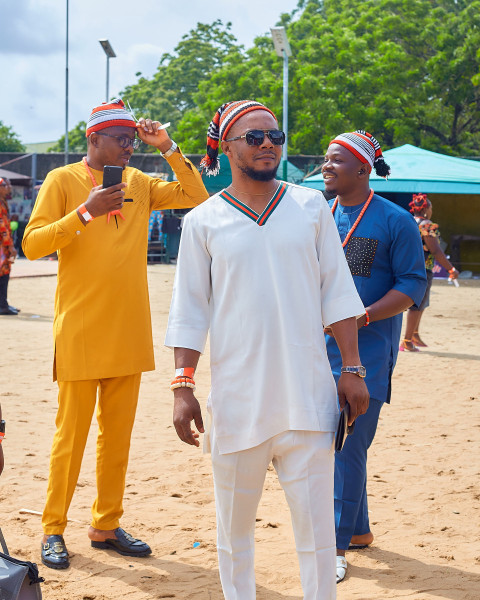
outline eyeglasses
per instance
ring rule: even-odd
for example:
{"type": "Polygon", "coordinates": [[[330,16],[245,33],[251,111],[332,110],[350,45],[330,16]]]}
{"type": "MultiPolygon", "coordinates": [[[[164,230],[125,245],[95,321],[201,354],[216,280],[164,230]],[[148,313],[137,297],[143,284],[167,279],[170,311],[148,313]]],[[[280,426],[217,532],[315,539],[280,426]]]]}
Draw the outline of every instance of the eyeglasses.
{"type": "Polygon", "coordinates": [[[121,148],[125,149],[132,145],[134,150],[139,148],[140,142],[139,138],[131,138],[127,136],[119,136],[111,135],[106,133],[96,132],[99,136],[100,135],[117,139],[118,142],[121,148]]]}
{"type": "Polygon", "coordinates": [[[247,145],[254,146],[259,146],[263,144],[264,140],[266,134],[273,145],[279,146],[285,144],[285,134],[283,131],[274,129],[270,130],[261,130],[255,129],[247,132],[244,135],[224,140],[224,141],[228,142],[237,140],[245,138],[247,145]]]}

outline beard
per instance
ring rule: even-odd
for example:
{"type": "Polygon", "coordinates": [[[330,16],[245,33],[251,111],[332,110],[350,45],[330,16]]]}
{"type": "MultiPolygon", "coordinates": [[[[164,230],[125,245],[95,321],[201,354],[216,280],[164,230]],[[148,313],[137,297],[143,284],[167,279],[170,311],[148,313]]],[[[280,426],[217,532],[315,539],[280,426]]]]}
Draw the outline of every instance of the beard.
{"type": "Polygon", "coordinates": [[[265,182],[272,181],[276,177],[279,164],[273,168],[268,170],[258,171],[251,167],[245,166],[240,166],[241,171],[248,177],[256,181],[260,181],[265,182]]]}

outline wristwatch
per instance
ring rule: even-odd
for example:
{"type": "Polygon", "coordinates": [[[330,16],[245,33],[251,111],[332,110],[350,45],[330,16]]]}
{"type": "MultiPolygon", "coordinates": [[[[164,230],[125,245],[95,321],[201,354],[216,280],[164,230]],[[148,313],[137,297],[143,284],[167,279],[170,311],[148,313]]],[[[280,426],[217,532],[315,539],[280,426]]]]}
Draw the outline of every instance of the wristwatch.
{"type": "Polygon", "coordinates": [[[5,433],[5,427],[6,423],[5,420],[0,420],[0,433],[5,433]]]}
{"type": "Polygon", "coordinates": [[[355,374],[360,377],[365,379],[366,375],[366,370],[364,366],[360,365],[356,366],[345,366],[341,368],[341,373],[348,373],[355,374]]]}
{"type": "Polygon", "coordinates": [[[160,152],[160,153],[163,158],[167,158],[171,156],[177,149],[177,145],[173,140],[171,147],[165,152],[160,152]]]}

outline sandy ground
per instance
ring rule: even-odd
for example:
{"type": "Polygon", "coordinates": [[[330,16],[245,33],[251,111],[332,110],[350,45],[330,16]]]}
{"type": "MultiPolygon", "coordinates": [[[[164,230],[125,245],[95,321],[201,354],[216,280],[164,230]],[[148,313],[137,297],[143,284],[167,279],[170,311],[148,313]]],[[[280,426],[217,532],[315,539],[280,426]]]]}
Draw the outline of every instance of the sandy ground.
{"type": "MultiPolygon", "coordinates": [[[[375,542],[370,549],[348,553],[348,577],[338,588],[338,598],[370,600],[393,598],[472,600],[480,598],[480,465],[479,452],[480,430],[480,287],[463,284],[458,290],[443,283],[434,284],[431,307],[426,311],[422,331],[429,348],[419,353],[401,353],[395,374],[392,405],[384,408],[369,460],[369,499],[375,542]]],[[[167,386],[173,369],[172,357],[163,342],[174,271],[174,266],[149,266],[157,371],[144,375],[125,494],[123,527],[152,544],[153,556],[146,559],[131,559],[91,548],[86,533],[95,492],[94,466],[96,423],[92,427],[78,484],[69,515],[72,520],[65,535],[72,558],[70,570],[58,572],[42,567],[44,598],[56,600],[152,599],[163,598],[218,600],[223,598],[218,575],[215,544],[215,515],[210,460],[198,450],[180,443],[171,424],[171,393],[167,386]]],[[[0,484],[0,523],[13,555],[39,562],[40,516],[21,514],[20,509],[43,510],[49,455],[56,410],[56,385],[51,381],[53,300],[56,276],[11,278],[8,300],[23,310],[19,317],[0,317],[2,359],[0,365],[0,399],[9,431],[4,446],[6,465],[0,484]]],[[[258,513],[256,567],[259,600],[300,600],[302,596],[287,504],[273,472],[269,472],[258,513]]],[[[196,378],[200,399],[205,402],[209,387],[208,358],[203,358],[196,378]]],[[[28,274],[28,264],[18,262],[17,275],[28,274]]],[[[54,265],[37,266],[33,273],[51,272],[54,265]]]]}

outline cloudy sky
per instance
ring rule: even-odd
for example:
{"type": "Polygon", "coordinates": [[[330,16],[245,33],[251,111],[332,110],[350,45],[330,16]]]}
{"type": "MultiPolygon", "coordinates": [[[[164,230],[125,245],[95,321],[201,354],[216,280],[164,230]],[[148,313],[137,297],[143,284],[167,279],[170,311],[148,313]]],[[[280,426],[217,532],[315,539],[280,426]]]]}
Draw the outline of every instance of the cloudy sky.
{"type": "MultiPolygon", "coordinates": [[[[232,23],[232,29],[239,42],[250,48],[256,36],[268,32],[270,27],[275,25],[281,12],[291,12],[297,5],[297,0],[225,0],[221,1],[189,0],[170,1],[160,0],[115,0],[69,0],[69,129],[88,116],[92,107],[104,101],[106,78],[106,58],[98,40],[108,38],[118,57],[110,60],[110,95],[116,95],[127,85],[137,82],[135,73],[140,71],[145,77],[151,77],[157,68],[162,53],[172,51],[184,34],[195,27],[198,22],[211,23],[216,19],[232,23]]],[[[23,143],[30,143],[57,140],[65,131],[65,100],[66,0],[0,0],[0,121],[13,128],[23,143]]]]}

